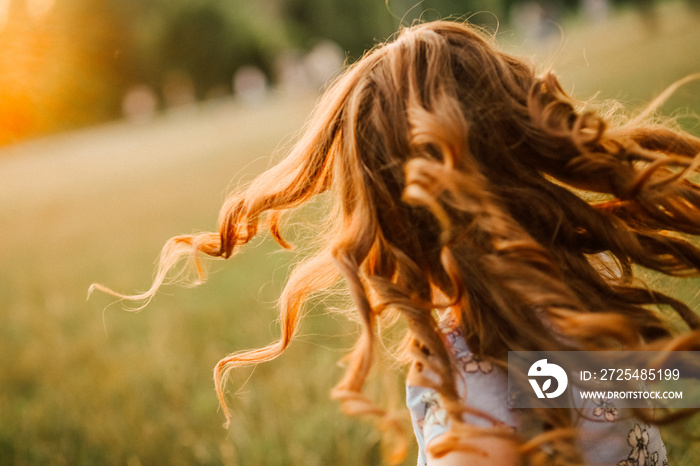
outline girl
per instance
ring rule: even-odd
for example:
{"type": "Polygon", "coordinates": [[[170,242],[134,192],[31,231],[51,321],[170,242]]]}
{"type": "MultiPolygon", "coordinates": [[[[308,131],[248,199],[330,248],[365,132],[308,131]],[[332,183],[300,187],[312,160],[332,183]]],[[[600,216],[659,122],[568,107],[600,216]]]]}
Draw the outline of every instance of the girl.
{"type": "Polygon", "coordinates": [[[201,280],[200,253],[227,259],[265,227],[282,247],[289,247],[279,230],[282,216],[324,192],[331,192],[327,229],[320,251],[293,270],[280,299],[282,338],[267,347],[226,356],[215,368],[216,389],[224,408],[224,382],[230,369],[273,359],[285,350],[295,335],[305,298],[344,279],[363,327],[343,377],[332,392],[349,414],[376,414],[390,430],[394,419],[361,394],[372,363],[380,326],[398,321],[406,325],[405,357],[410,364],[407,397],[420,450],[419,464],[515,465],[526,461],[538,464],[665,464],[665,451],[655,425],[679,417],[636,410],[628,416],[607,400],[598,400],[588,417],[569,409],[509,410],[505,376],[508,351],[698,349],[700,318],[683,303],[635,281],[635,265],[674,276],[696,276],[700,270],[700,250],[685,238],[700,233],[700,190],[693,178],[698,171],[700,140],[682,131],[642,122],[654,108],[620,126],[586,109],[565,94],[552,73],[537,76],[529,63],[501,52],[469,25],[439,21],[405,29],[394,42],[378,47],[349,68],[322,97],[303,136],[284,160],[227,200],[220,213],[219,232],[174,237],[164,247],[154,284],[148,292],[128,299],[150,299],[179,259],[190,255],[201,280]],[[657,306],[670,307],[690,330],[673,333],[657,306]],[[597,203],[585,200],[597,193],[597,203]]]}

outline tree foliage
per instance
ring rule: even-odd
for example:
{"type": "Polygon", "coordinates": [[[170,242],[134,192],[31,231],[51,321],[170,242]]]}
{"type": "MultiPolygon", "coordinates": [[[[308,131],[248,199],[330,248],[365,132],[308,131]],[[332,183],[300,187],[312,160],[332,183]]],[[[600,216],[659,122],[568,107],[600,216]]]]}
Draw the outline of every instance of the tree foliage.
{"type": "MultiPolygon", "coordinates": [[[[136,85],[147,85],[163,99],[163,89],[172,73],[188,77],[197,100],[232,91],[232,76],[243,65],[257,65],[273,83],[277,79],[275,62],[282,52],[291,49],[303,52],[324,38],[334,41],[345,51],[349,62],[359,58],[364,51],[393,34],[400,25],[408,25],[417,20],[430,20],[447,17],[462,18],[493,28],[507,20],[513,7],[526,0],[289,0],[97,0],[73,0],[58,3],[42,21],[28,21],[20,0],[11,0],[8,23],[0,28],[4,48],[0,52],[0,71],[4,76],[4,94],[0,94],[0,115],[7,125],[19,128],[15,135],[0,135],[0,144],[24,137],[106,120],[120,115],[120,103],[127,90],[136,85]],[[38,56],[47,72],[36,74],[28,64],[38,56]],[[43,34],[40,46],[32,45],[43,34]],[[16,51],[24,46],[24,56],[16,51]],[[13,111],[17,118],[7,118],[13,111]]],[[[539,0],[541,6],[560,15],[576,10],[584,0],[539,0]]],[[[653,0],[632,3],[651,11],[653,0]]],[[[610,0],[612,4],[631,3],[625,0],[610,0]]],[[[699,0],[685,0],[696,5],[699,0]]]]}

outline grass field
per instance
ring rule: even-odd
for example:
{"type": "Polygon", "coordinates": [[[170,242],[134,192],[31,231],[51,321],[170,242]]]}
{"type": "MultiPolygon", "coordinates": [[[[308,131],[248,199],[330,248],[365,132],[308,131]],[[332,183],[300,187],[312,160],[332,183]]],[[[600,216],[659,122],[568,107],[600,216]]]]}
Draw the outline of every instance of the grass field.
{"type": "MultiPolygon", "coordinates": [[[[234,419],[230,431],[222,429],[210,371],[219,358],[232,351],[265,345],[277,337],[275,301],[295,255],[277,251],[268,239],[259,241],[229,263],[211,263],[215,272],[206,285],[193,289],[166,287],[143,313],[128,313],[103,294],[86,301],[87,286],[94,280],[130,293],[148,287],[155,259],[163,242],[173,235],[215,228],[218,210],[227,189],[249,179],[270,164],[270,154],[281,154],[314,104],[315,96],[293,99],[273,97],[266,105],[254,108],[232,101],[222,101],[165,115],[147,124],[119,123],[11,147],[0,153],[0,464],[37,465],[123,464],[130,465],[182,464],[271,465],[381,464],[379,436],[370,424],[343,417],[327,393],[342,372],[335,363],[354,342],[354,325],[313,308],[298,340],[279,360],[234,375],[232,382],[234,419]]],[[[566,88],[585,100],[601,89],[601,94],[637,108],[675,80],[700,69],[700,20],[678,3],[664,4],[658,32],[653,34],[641,28],[639,19],[631,12],[598,27],[575,22],[564,26],[565,40],[557,47],[525,43],[503,31],[498,35],[516,53],[534,55],[556,67],[566,88]]],[[[682,88],[664,109],[700,112],[700,82],[682,88]]],[[[668,439],[672,464],[693,465],[696,452],[672,436],[668,439]]],[[[697,122],[684,117],[681,121],[697,133],[697,122]]],[[[415,464],[413,449],[404,464],[415,464]]]]}

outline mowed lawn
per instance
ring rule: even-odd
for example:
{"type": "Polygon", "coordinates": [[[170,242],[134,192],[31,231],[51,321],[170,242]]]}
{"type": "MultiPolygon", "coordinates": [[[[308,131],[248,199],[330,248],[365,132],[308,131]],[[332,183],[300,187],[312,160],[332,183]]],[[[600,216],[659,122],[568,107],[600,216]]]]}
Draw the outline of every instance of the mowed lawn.
{"type": "MultiPolygon", "coordinates": [[[[311,306],[300,337],[281,358],[252,370],[240,370],[231,377],[232,428],[226,432],[213,389],[212,368],[228,352],[266,345],[278,337],[275,302],[289,269],[301,255],[282,251],[264,237],[228,262],[212,261],[210,282],[194,289],[168,285],[143,312],[130,313],[108,296],[96,294],[86,302],[87,288],[94,280],[128,293],[147,289],[160,247],[172,235],[215,229],[218,210],[226,192],[262,171],[283,154],[313,106],[316,96],[285,98],[274,95],[263,104],[252,106],[226,100],[168,113],[147,124],[118,123],[5,148],[0,156],[0,464],[123,464],[130,465],[181,464],[274,465],[379,464],[383,460],[378,434],[371,424],[343,416],[327,393],[343,372],[336,363],[353,344],[357,327],[336,314],[324,314],[322,301],[311,306]]],[[[566,89],[587,100],[597,91],[637,109],[675,80],[700,70],[700,19],[678,2],[663,5],[657,31],[646,31],[632,11],[603,25],[564,24],[564,39],[536,45],[501,31],[498,37],[516,54],[534,55],[556,68],[566,89]]],[[[683,87],[663,110],[668,114],[700,112],[700,81],[683,87]]],[[[691,465],[700,452],[675,432],[667,431],[672,464],[691,465]]],[[[401,387],[398,368],[395,376],[373,381],[369,391],[385,385],[401,387]]],[[[289,235],[313,230],[297,219],[289,235]]],[[[697,120],[683,117],[678,121],[699,134],[697,120]]],[[[683,284],[681,293],[694,297],[696,280],[683,284]]],[[[414,447],[404,464],[415,464],[414,447]]]]}

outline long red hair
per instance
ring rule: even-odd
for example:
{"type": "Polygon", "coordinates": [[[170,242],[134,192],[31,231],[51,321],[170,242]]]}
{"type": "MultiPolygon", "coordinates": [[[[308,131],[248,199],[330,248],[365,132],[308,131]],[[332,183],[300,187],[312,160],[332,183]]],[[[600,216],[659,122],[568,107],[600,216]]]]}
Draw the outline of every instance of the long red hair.
{"type": "MultiPolygon", "coordinates": [[[[456,390],[455,373],[434,310],[452,307],[469,347],[476,355],[506,368],[508,350],[699,349],[700,318],[684,303],[637,281],[636,266],[678,277],[697,276],[700,271],[700,251],[687,237],[700,234],[700,190],[697,184],[700,139],[674,128],[632,120],[616,125],[566,95],[551,72],[538,77],[530,63],[497,50],[488,39],[468,25],[441,21],[405,28],[394,41],[375,48],[348,69],[323,96],[299,140],[285,159],[256,178],[248,187],[230,196],[221,209],[218,232],[174,237],[164,247],[153,288],[130,299],[152,298],[171,268],[183,257],[191,257],[201,280],[204,276],[199,254],[229,259],[264,227],[284,247],[288,247],[279,229],[282,216],[322,193],[329,191],[328,228],[320,249],[293,271],[280,298],[281,338],[267,347],[228,355],[215,366],[216,390],[225,409],[224,382],[231,369],[274,359],[286,349],[294,337],[306,298],[345,279],[363,327],[344,375],[332,392],[351,414],[374,413],[392,425],[390,417],[361,393],[371,366],[381,317],[397,313],[407,325],[408,359],[438,375],[437,381],[425,381],[439,392],[459,434],[464,410],[456,390]],[[681,317],[688,329],[676,335],[656,306],[665,305],[681,317]],[[602,201],[592,203],[584,193],[595,192],[602,201]]],[[[534,413],[555,428],[544,437],[524,443],[521,452],[535,455],[536,445],[547,440],[576,460],[570,420],[562,410],[542,410],[534,413]]],[[[433,449],[438,454],[460,447],[458,434],[433,449]]],[[[672,415],[650,419],[657,423],[675,419],[672,415]]]]}

